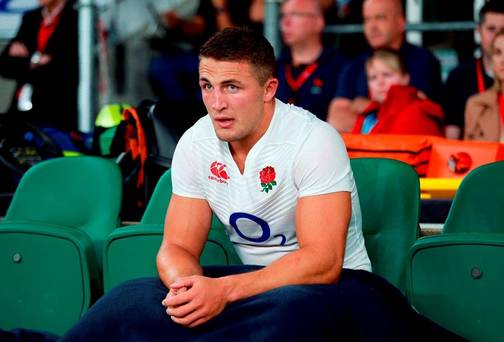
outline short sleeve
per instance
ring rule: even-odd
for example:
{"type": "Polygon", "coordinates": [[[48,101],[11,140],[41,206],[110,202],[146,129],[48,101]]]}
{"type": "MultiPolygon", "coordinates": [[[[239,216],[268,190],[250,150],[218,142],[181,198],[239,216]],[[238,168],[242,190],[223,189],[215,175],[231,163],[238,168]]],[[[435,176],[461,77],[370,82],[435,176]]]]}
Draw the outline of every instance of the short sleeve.
{"type": "Polygon", "coordinates": [[[173,156],[171,172],[173,191],[174,194],[185,197],[203,199],[205,198],[202,188],[197,176],[196,157],[193,139],[193,131],[191,128],[182,136],[177,145],[173,156]]]}
{"type": "Polygon", "coordinates": [[[294,166],[294,177],[299,193],[299,197],[325,194],[343,191],[351,192],[354,187],[354,182],[346,149],[342,139],[338,132],[330,126],[324,123],[317,123],[304,143],[300,150],[294,166]]]}

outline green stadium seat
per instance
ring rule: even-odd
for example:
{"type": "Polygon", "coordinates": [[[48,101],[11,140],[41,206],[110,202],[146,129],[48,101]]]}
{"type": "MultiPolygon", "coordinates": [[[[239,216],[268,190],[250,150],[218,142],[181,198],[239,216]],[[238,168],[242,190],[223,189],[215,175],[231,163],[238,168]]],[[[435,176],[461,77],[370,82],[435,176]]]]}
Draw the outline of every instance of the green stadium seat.
{"type": "Polygon", "coordinates": [[[16,190],[4,220],[0,224],[0,270],[2,277],[0,284],[0,329],[25,328],[49,331],[58,334],[63,333],[75,323],[101,293],[101,265],[102,247],[108,235],[118,225],[122,191],[121,173],[117,165],[108,160],[96,157],[73,157],[48,160],[35,165],[24,174],[16,190]]]}
{"type": "Polygon", "coordinates": [[[356,158],[351,160],[351,165],[354,175],[358,191],[362,215],[362,226],[367,250],[372,264],[373,272],[381,276],[405,293],[405,273],[409,249],[419,236],[419,221],[420,198],[419,179],[417,174],[412,167],[405,163],[396,160],[381,158],[356,158]]]}
{"type": "Polygon", "coordinates": [[[443,233],[468,232],[504,233],[504,210],[501,209],[504,202],[504,162],[502,161],[483,165],[469,172],[464,178],[455,196],[443,229],[443,233]]]}
{"type": "MultiPolygon", "coordinates": [[[[166,212],[172,192],[171,171],[169,170],[162,175],[157,184],[140,223],[135,225],[118,228],[109,236],[104,252],[104,283],[105,291],[109,290],[120,283],[130,279],[149,276],[157,276],[156,261],[156,256],[162,240],[164,220],[166,212]]],[[[213,214],[212,223],[207,242],[200,258],[201,265],[213,265],[242,264],[227,235],[221,222],[213,214]]]]}
{"type": "Polygon", "coordinates": [[[504,234],[474,233],[452,233],[420,238],[411,249],[407,275],[408,297],[412,305],[422,314],[446,328],[471,341],[501,341],[504,334],[504,297],[503,293],[504,275],[504,234]]]}

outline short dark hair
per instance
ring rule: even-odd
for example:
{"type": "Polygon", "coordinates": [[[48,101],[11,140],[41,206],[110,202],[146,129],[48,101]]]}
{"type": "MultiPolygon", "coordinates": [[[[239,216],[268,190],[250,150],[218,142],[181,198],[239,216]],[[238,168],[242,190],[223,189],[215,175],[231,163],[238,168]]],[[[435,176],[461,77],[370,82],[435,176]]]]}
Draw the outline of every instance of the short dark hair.
{"type": "Polygon", "coordinates": [[[504,1],[500,0],[486,0],[484,4],[480,10],[479,15],[479,24],[483,24],[486,14],[490,12],[493,13],[504,14],[504,1]]]}
{"type": "Polygon", "coordinates": [[[227,28],[214,34],[201,48],[199,53],[199,57],[210,58],[220,61],[227,61],[246,62],[251,64],[257,72],[257,79],[262,86],[274,74],[275,60],[274,52],[271,45],[264,36],[248,28],[240,27],[227,28]]]}

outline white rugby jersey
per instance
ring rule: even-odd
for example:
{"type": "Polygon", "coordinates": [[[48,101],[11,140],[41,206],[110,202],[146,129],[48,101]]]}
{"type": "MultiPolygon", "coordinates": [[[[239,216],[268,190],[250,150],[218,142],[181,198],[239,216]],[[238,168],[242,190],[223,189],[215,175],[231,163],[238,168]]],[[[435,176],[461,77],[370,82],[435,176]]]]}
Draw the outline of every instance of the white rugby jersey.
{"type": "MultiPolygon", "coordinates": [[[[295,228],[295,207],[299,197],[324,194],[341,191],[351,192],[352,204],[352,214],[347,237],[344,268],[372,270],[365,247],[361,227],[361,214],[357,192],[345,147],[341,138],[335,129],[304,109],[276,100],[274,115],[267,131],[248,153],[242,175],[231,155],[228,143],[217,138],[209,115],[202,118],[182,136],[176,148],[172,165],[173,192],[181,196],[207,200],[212,210],[225,225],[231,241],[244,264],[267,265],[284,255],[299,248],[295,228]]],[[[334,212],[323,214],[338,215],[334,212]]]]}

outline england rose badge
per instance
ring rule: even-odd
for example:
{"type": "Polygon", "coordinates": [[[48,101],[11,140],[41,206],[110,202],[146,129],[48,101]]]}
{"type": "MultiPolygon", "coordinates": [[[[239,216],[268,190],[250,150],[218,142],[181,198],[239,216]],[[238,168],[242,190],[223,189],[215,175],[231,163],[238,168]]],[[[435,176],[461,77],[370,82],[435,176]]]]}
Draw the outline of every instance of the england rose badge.
{"type": "Polygon", "coordinates": [[[271,166],[267,166],[261,170],[259,175],[260,179],[260,183],[262,188],[261,192],[265,192],[267,193],[272,190],[273,190],[273,187],[277,185],[275,169],[271,166]]]}

